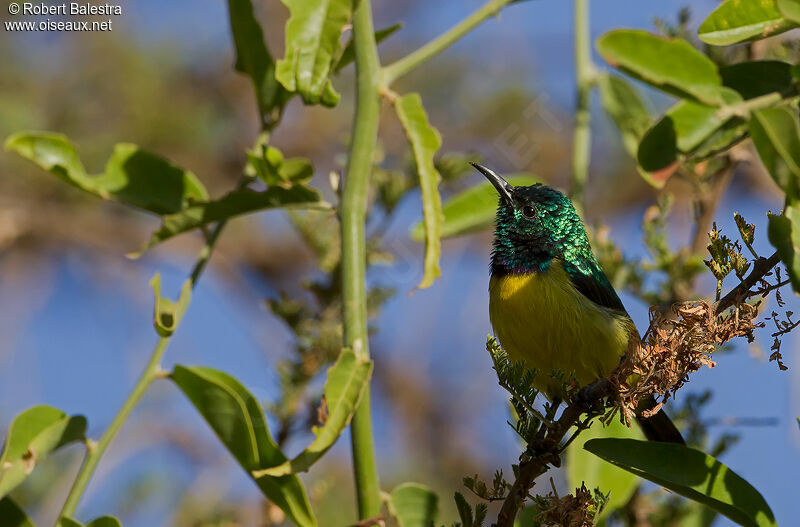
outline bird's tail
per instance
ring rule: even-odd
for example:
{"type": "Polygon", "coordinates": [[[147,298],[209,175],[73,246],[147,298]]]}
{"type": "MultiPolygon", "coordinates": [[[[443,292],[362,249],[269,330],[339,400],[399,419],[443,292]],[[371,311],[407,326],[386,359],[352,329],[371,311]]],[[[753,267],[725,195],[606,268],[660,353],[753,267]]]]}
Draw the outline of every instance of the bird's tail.
{"type": "MultiPolygon", "coordinates": [[[[668,416],[662,409],[652,416],[648,418],[637,416],[637,420],[648,440],[654,441],[683,444],[686,445],[685,441],[680,432],[668,416]]],[[[656,405],[654,401],[647,401],[643,406],[651,408],[656,405]]]]}

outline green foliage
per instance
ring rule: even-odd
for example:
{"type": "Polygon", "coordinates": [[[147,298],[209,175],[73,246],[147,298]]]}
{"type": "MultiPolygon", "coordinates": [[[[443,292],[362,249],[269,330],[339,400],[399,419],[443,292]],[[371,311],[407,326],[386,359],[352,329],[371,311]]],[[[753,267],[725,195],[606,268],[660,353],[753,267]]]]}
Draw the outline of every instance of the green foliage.
{"type": "Polygon", "coordinates": [[[3,525],[6,527],[35,527],[34,523],[30,519],[20,507],[9,497],[3,497],[0,501],[0,516],[3,520],[3,525]]]}
{"type": "Polygon", "coordinates": [[[624,439],[592,439],[583,446],[586,450],[636,475],[654,482],[672,491],[708,506],[741,525],[748,526],[777,526],[771,510],[760,493],[747,482],[715,458],[682,445],[624,439]]]}
{"type": "MultiPolygon", "coordinates": [[[[85,527],[123,527],[117,518],[110,516],[102,516],[85,525],[85,527]]],[[[84,524],[70,518],[61,518],[59,527],[84,527],[84,524]]]]}
{"type": "Polygon", "coordinates": [[[205,188],[193,173],[174,166],[169,161],[140,149],[134,145],[126,143],[117,144],[102,174],[95,176],[88,176],[74,146],[63,135],[46,132],[19,132],[6,139],[5,147],[32,161],[71,185],[104,199],[112,199],[159,214],[175,213],[195,201],[202,201],[208,198],[205,188]]]}
{"type": "Polygon", "coordinates": [[[251,77],[263,128],[270,129],[279,122],[283,109],[291,96],[275,78],[275,62],[267,47],[261,26],[254,14],[251,0],[228,0],[228,10],[232,35],[236,53],[235,69],[251,77]]]}
{"type": "Polygon", "coordinates": [[[650,125],[651,117],[641,98],[636,90],[625,80],[617,76],[609,74],[603,74],[598,77],[597,84],[603,108],[616,124],[622,136],[623,145],[628,153],[635,157],[640,140],[650,125]]]}
{"type": "MultiPolygon", "coordinates": [[[[446,201],[442,210],[444,219],[441,230],[441,238],[453,237],[485,229],[493,224],[495,218],[498,201],[497,193],[491,183],[484,181],[453,196],[446,201]]],[[[504,178],[511,184],[515,186],[523,186],[532,185],[539,181],[535,176],[526,174],[513,174],[504,178]]],[[[411,229],[410,236],[416,241],[421,241],[425,239],[425,226],[424,222],[419,222],[411,229]]]]}
{"type": "MultiPolygon", "coordinates": [[[[337,73],[350,64],[355,60],[355,51],[353,39],[351,38],[342,51],[341,55],[335,63],[333,70],[334,73],[337,73]]],[[[402,23],[397,23],[381,30],[377,30],[374,35],[376,43],[379,44],[404,26],[402,23]]]]}
{"type": "Polygon", "coordinates": [[[425,253],[424,274],[418,288],[428,288],[440,274],[439,261],[441,250],[440,242],[443,218],[441,197],[438,188],[441,177],[434,165],[434,156],[441,146],[441,135],[429,122],[419,94],[411,93],[397,98],[394,102],[395,109],[413,150],[420,182],[423,207],[426,247],[425,253]]]}
{"type": "MultiPolygon", "coordinates": [[[[717,230],[716,224],[714,224],[709,234],[709,242],[707,249],[711,257],[703,261],[717,280],[717,300],[719,300],[722,281],[732,272],[742,281],[750,267],[750,262],[741,252],[742,248],[738,241],[734,242],[717,230]]],[[[754,226],[746,223],[744,219],[737,215],[737,224],[741,223],[740,231],[745,233],[754,231],[754,226]]]]}
{"type": "Polygon", "coordinates": [[[777,6],[783,16],[790,20],[796,24],[800,24],[800,0],[777,0],[777,6]]]}
{"type": "MultiPolygon", "coordinates": [[[[46,459],[52,452],[68,444],[85,439],[86,419],[82,416],[70,416],[53,407],[41,405],[33,407],[19,414],[9,426],[0,460],[0,497],[4,496],[24,481],[40,463],[46,459]]],[[[9,502],[4,505],[10,507],[9,502]]]]}
{"type": "Polygon", "coordinates": [[[310,160],[300,157],[285,159],[281,151],[270,145],[259,142],[254,148],[247,151],[248,164],[245,173],[251,176],[255,176],[269,186],[276,185],[288,186],[306,183],[313,177],[314,169],[310,160]]]}
{"type": "MultiPolygon", "coordinates": [[[[685,99],[672,106],[661,119],[645,133],[638,148],[637,157],[640,172],[647,181],[658,188],[662,187],[683,161],[699,151],[701,157],[707,153],[708,148],[703,148],[710,137],[725,126],[733,117],[729,115],[720,115],[719,108],[702,104],[694,101],[685,99]]],[[[741,101],[741,97],[733,90],[723,87],[720,92],[727,102],[731,104],[741,101]]],[[[729,138],[731,143],[739,139],[737,137],[729,138]]],[[[714,149],[721,148],[716,143],[714,149]]]]}
{"type": "Polygon", "coordinates": [[[800,199],[800,124],[796,112],[784,107],[778,107],[761,110],[753,113],[750,123],[750,134],[761,159],[772,178],[786,194],[787,202],[794,202],[800,199]]]}
{"type": "Polygon", "coordinates": [[[782,215],[768,214],[769,221],[768,226],[768,238],[777,251],[788,272],[794,291],[800,294],[800,210],[792,205],[786,207],[782,215]]]}
{"type": "Polygon", "coordinates": [[[757,61],[748,61],[731,64],[720,67],[719,72],[724,86],[734,89],[746,100],[776,92],[789,94],[793,93],[793,81],[791,73],[791,65],[785,62],[774,60],[761,60],[757,61]]]}
{"type": "Polygon", "coordinates": [[[726,102],[722,87],[721,79],[714,63],[690,44],[680,39],[665,39],[640,30],[615,30],[602,35],[597,42],[597,49],[607,62],[632,76],[666,92],[682,97],[686,97],[711,106],[720,106],[726,102]]]}
{"type": "Polygon", "coordinates": [[[350,422],[360,399],[369,382],[373,362],[357,357],[351,350],[344,349],[335,364],[328,370],[327,379],[324,389],[324,403],[327,410],[327,417],[322,428],[314,431],[316,436],[311,445],[295,458],[280,465],[253,473],[256,478],[264,475],[279,476],[308,471],[311,466],[322,457],[335,442],[350,422]]]}
{"type": "Polygon", "coordinates": [[[154,318],[154,326],[159,335],[166,337],[170,336],[176,329],[187,309],[191,299],[192,288],[192,284],[191,280],[186,280],[183,285],[178,300],[175,302],[161,296],[160,287],[160,276],[157,272],[150,284],[153,289],[155,297],[154,318]]]}
{"type": "MultiPolygon", "coordinates": [[[[280,465],[287,460],[270,435],[263,412],[257,400],[234,378],[224,373],[209,368],[176,366],[171,375],[172,379],[193,404],[241,466],[249,473],[280,465]]],[[[312,527],[317,525],[302,483],[296,475],[286,475],[281,477],[263,476],[253,478],[264,494],[300,527],[312,527]]]]}
{"type": "Polygon", "coordinates": [[[397,521],[399,527],[433,527],[438,515],[438,498],[431,488],[421,484],[408,482],[399,485],[392,490],[388,503],[389,511],[397,521]]]}
{"type": "Polygon", "coordinates": [[[582,446],[591,439],[604,438],[626,438],[645,439],[639,428],[629,428],[614,418],[608,425],[604,426],[597,420],[587,429],[582,431],[575,441],[571,444],[566,452],[566,468],[568,488],[579,488],[583,482],[590,488],[598,488],[609,495],[600,517],[603,517],[626,504],[641,481],[634,475],[608,462],[588,453],[582,446]]]}
{"type": "Polygon", "coordinates": [[[797,25],[783,16],[774,0],[724,0],[706,19],[698,29],[698,36],[702,41],[712,45],[723,46],[746,41],[763,39],[795,28],[797,25]]]}
{"type": "Polygon", "coordinates": [[[484,503],[480,503],[475,506],[474,510],[461,493],[455,491],[454,498],[462,527],[482,527],[488,512],[488,506],[484,503]]]}
{"type": "Polygon", "coordinates": [[[463,480],[464,487],[468,489],[481,499],[488,501],[502,500],[507,496],[510,485],[504,478],[503,471],[498,469],[495,473],[490,487],[476,475],[473,477],[464,477],[463,480]]]}
{"type": "Polygon", "coordinates": [[[279,82],[290,92],[298,92],[306,104],[322,104],[326,106],[336,106],[340,96],[334,89],[329,78],[340,52],[340,38],[345,25],[350,21],[352,2],[348,0],[281,0],[292,12],[286,27],[285,57],[277,62],[276,76],[279,82]]]}
{"type": "Polygon", "coordinates": [[[323,210],[331,208],[329,204],[321,200],[321,194],[316,190],[299,183],[288,188],[274,186],[262,191],[245,188],[233,190],[216,200],[198,202],[176,213],[163,216],[160,228],[152,234],[150,239],[140,251],[130,256],[137,256],[159,244],[179,234],[245,214],[268,209],[282,208],[311,209],[323,210]]]}

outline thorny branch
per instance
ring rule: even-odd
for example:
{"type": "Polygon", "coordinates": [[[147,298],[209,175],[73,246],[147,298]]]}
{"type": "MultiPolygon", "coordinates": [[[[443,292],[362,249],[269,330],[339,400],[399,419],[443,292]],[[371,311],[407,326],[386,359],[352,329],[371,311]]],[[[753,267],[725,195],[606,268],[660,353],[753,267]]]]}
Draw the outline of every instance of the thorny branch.
{"type": "MultiPolygon", "coordinates": [[[[620,411],[625,421],[642,397],[655,394],[666,398],[685,382],[688,374],[699,369],[703,364],[714,365],[709,356],[714,349],[737,336],[752,338],[752,329],[764,325],[753,323],[758,309],[745,301],[750,297],[769,292],[772,288],[766,287],[753,291],[755,285],[762,283],[781,260],[777,253],[754,261],[752,270],[739,284],[713,305],[701,300],[673,305],[675,318],[651,314],[651,324],[641,344],[632,348],[612,374],[580,389],[569,401],[559,418],[550,424],[544,424],[542,431],[523,454],[515,472],[516,478],[503,502],[495,527],[511,527],[537,478],[553,467],[561,466],[560,456],[566,446],[563,442],[568,432],[577,425],[582,424],[581,417],[586,414],[585,424],[592,418],[605,414],[610,419],[615,411],[620,411]],[[627,380],[632,373],[640,373],[640,379],[634,387],[628,386],[627,380]]],[[[778,328],[793,327],[799,324],[792,323],[778,328]]]]}

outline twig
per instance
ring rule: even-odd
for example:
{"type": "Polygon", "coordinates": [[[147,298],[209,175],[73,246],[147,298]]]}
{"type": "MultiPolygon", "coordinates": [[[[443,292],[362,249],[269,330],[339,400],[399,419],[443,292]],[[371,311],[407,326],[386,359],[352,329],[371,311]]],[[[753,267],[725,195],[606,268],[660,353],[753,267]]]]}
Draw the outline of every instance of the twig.
{"type": "Polygon", "coordinates": [[[612,394],[612,385],[609,379],[604,378],[582,388],[572,402],[566,407],[557,421],[549,428],[545,437],[534,444],[528,445],[533,455],[528,459],[520,462],[517,478],[503,504],[495,527],[512,527],[517,514],[522,506],[535,479],[546,472],[552,466],[560,466],[559,446],[564,437],[573,425],[579,420],[580,416],[595,407],[597,403],[612,394]]]}
{"type": "MultiPolygon", "coordinates": [[[[160,337],[151,355],[148,364],[120,409],[93,448],[89,448],[59,515],[59,519],[73,516],[76,508],[100,460],[107,448],[116,437],[125,422],[153,382],[162,374],[161,360],[169,344],[171,337],[160,337]]],[[[191,285],[195,287],[212,254],[214,246],[226,224],[224,220],[217,224],[213,231],[208,235],[206,243],[201,251],[190,275],[191,285]]]]}
{"type": "Polygon", "coordinates": [[[716,117],[722,120],[726,120],[732,117],[740,117],[745,119],[749,118],[750,114],[754,111],[775,106],[782,102],[789,102],[784,100],[784,96],[778,92],[771,92],[736,104],[723,106],[716,112],[716,117]]]}
{"type": "Polygon", "coordinates": [[[589,11],[588,0],[575,0],[574,7],[575,30],[574,28],[575,64],[577,83],[577,92],[575,116],[575,126],[573,134],[572,167],[570,186],[570,197],[582,214],[585,207],[585,188],[587,183],[591,151],[591,94],[596,75],[594,66],[591,59],[591,42],[589,26],[589,11]]]}
{"type": "Polygon", "coordinates": [[[406,56],[382,69],[382,82],[385,86],[389,86],[399,78],[405,75],[426,61],[440,53],[464,36],[481,23],[491,16],[497,15],[501,9],[518,0],[491,0],[452,28],[430,42],[406,56]]]}
{"type": "Polygon", "coordinates": [[[742,301],[747,295],[750,289],[772,270],[780,261],[780,257],[776,251],[769,258],[760,258],[754,262],[752,271],[740,284],[733,289],[714,305],[714,311],[715,315],[719,315],[728,308],[742,301]]]}

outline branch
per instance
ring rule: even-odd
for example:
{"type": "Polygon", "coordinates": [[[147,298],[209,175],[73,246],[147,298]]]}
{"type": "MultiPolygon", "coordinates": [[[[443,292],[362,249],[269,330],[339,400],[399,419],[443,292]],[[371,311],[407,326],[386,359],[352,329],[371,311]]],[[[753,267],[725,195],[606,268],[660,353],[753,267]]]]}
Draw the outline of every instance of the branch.
{"type": "Polygon", "coordinates": [[[585,205],[585,188],[588,178],[589,165],[591,152],[591,111],[590,107],[592,86],[595,80],[595,69],[591,59],[591,43],[589,27],[589,11],[588,0],[575,0],[574,7],[574,28],[575,64],[577,83],[577,103],[575,115],[575,126],[573,134],[572,171],[570,186],[570,197],[582,213],[585,205]]]}
{"type": "MultiPolygon", "coordinates": [[[[101,458],[128,418],[155,379],[159,378],[161,371],[161,360],[171,340],[171,336],[160,338],[153,350],[148,363],[124,403],[98,441],[87,448],[87,452],[59,515],[59,519],[73,516],[79,502],[101,458]]],[[[197,259],[190,275],[190,281],[194,289],[212,254],[214,246],[226,224],[226,219],[218,223],[212,232],[208,235],[207,240],[197,259]]]]}
{"type": "Polygon", "coordinates": [[[595,408],[598,403],[613,393],[611,381],[604,377],[581,389],[573,402],[566,407],[559,418],[553,425],[548,427],[546,435],[542,439],[530,444],[529,448],[533,453],[531,458],[520,462],[517,478],[503,503],[495,527],[513,527],[515,519],[536,479],[547,471],[551,466],[560,467],[561,442],[572,427],[579,419],[581,415],[595,408]]]}
{"type": "Polygon", "coordinates": [[[395,81],[431,58],[442,52],[488,18],[497,15],[505,6],[520,0],[491,0],[446,32],[422,47],[382,69],[382,83],[388,87],[395,81]]]}
{"type": "Polygon", "coordinates": [[[714,306],[714,311],[715,315],[719,315],[728,308],[746,299],[751,288],[757,284],[762,279],[780,262],[780,257],[776,251],[769,258],[759,258],[754,262],[752,271],[742,282],[717,302],[714,306]]]}
{"type": "Polygon", "coordinates": [[[755,111],[775,106],[783,102],[784,95],[778,92],[772,92],[735,104],[722,106],[716,113],[716,117],[722,120],[726,120],[732,117],[738,117],[748,119],[751,113],[755,111]]]}
{"type": "MultiPolygon", "coordinates": [[[[342,314],[344,346],[352,349],[359,358],[369,358],[367,325],[365,231],[368,183],[372,168],[373,155],[378,133],[380,101],[378,92],[380,67],[374,34],[370,0],[360,0],[354,4],[353,27],[357,90],[353,132],[339,210],[341,231],[342,314]]],[[[369,391],[367,385],[351,423],[351,442],[359,517],[362,520],[378,516],[381,512],[380,490],[373,441],[369,391]]]]}

